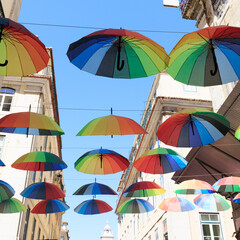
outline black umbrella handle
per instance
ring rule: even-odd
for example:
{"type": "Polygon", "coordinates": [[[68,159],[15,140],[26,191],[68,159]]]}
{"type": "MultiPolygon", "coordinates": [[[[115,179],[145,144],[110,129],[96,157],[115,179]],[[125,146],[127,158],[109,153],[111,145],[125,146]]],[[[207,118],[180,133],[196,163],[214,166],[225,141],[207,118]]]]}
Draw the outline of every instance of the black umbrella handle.
{"type": "MultiPolygon", "coordinates": [[[[0,31],[0,43],[2,39],[2,34],[4,26],[5,25],[2,25],[0,31]]],[[[7,65],[8,64],[8,60],[7,61],[6,59],[4,63],[0,63],[0,67],[3,67],[7,65]]]]}
{"type": "Polygon", "coordinates": [[[194,129],[193,124],[193,120],[191,116],[191,114],[189,114],[189,118],[192,131],[192,132],[194,136],[194,129]]]}
{"type": "Polygon", "coordinates": [[[117,63],[117,67],[118,71],[121,71],[123,69],[124,65],[124,61],[123,59],[120,66],[121,51],[121,36],[119,36],[118,45],[118,50],[117,63]]]}
{"type": "Polygon", "coordinates": [[[210,70],[210,74],[213,76],[215,76],[217,72],[218,68],[216,57],[214,49],[212,42],[212,39],[210,39],[210,49],[212,53],[214,65],[214,70],[210,70]]]}

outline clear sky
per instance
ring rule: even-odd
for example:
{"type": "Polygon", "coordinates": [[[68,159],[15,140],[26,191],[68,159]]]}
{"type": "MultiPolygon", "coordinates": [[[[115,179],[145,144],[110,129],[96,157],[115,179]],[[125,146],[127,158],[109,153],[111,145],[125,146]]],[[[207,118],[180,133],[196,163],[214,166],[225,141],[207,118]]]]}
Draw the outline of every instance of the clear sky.
{"type": "Polygon", "coordinates": [[[25,23],[40,23],[44,24],[104,28],[123,28],[136,31],[152,39],[165,48],[168,54],[184,33],[175,32],[190,32],[195,30],[195,21],[183,20],[179,9],[163,7],[162,0],[139,1],[131,0],[114,1],[110,0],[95,0],[89,1],[71,0],[43,0],[39,1],[23,0],[21,11],[18,21],[35,34],[48,47],[52,47],[53,51],[61,127],[65,132],[62,138],[63,144],[62,152],[64,161],[68,164],[68,168],[63,172],[66,186],[66,203],[71,207],[63,216],[63,220],[69,222],[68,228],[71,240],[99,240],[107,220],[117,240],[117,217],[114,213],[117,201],[117,196],[106,196],[97,198],[107,202],[114,210],[110,213],[88,216],[76,214],[73,209],[83,201],[91,198],[91,196],[73,196],[72,194],[82,185],[93,182],[96,176],[98,182],[109,185],[116,191],[122,173],[107,175],[90,175],[77,172],[74,168],[74,162],[85,152],[102,147],[113,150],[128,158],[135,136],[102,136],[76,137],[77,132],[91,120],[98,117],[109,115],[111,106],[113,110],[113,114],[131,118],[139,123],[155,76],[137,79],[114,79],[101,77],[82,71],[70,63],[66,55],[69,44],[97,30],[89,28],[59,27],[31,25],[25,23]],[[168,31],[176,33],[157,32],[159,31],[168,31]],[[138,31],[147,30],[151,32],[138,31]]]}

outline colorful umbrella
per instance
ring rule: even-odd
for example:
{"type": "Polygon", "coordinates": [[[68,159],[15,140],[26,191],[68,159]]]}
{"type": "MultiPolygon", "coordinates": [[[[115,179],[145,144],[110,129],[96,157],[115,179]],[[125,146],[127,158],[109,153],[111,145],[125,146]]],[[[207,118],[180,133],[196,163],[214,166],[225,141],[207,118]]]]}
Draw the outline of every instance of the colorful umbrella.
{"type": "Polygon", "coordinates": [[[133,163],[134,167],[140,171],[147,173],[156,174],[161,174],[178,171],[178,170],[182,169],[186,166],[188,162],[181,156],[179,155],[174,151],[170,149],[164,148],[159,148],[155,149],[152,149],[148,151],[143,154],[133,163]]]}
{"type": "Polygon", "coordinates": [[[164,189],[159,185],[154,182],[146,181],[141,181],[143,182],[138,182],[131,185],[123,192],[122,196],[127,197],[146,197],[160,195],[166,192],[166,190],[164,189]]]}
{"type": "Polygon", "coordinates": [[[114,151],[106,149],[96,149],[98,150],[93,150],[86,153],[79,158],[75,163],[75,169],[80,172],[91,174],[111,174],[119,172],[124,170],[129,166],[129,162],[126,158],[114,151]]]}
{"type": "Polygon", "coordinates": [[[23,170],[36,171],[52,171],[61,170],[67,168],[67,166],[65,162],[60,159],[57,155],[47,152],[42,152],[38,151],[40,152],[31,152],[23,155],[14,162],[11,166],[14,168],[23,170]]]}
{"type": "Polygon", "coordinates": [[[195,205],[203,209],[206,209],[212,211],[224,211],[230,208],[230,205],[227,200],[220,195],[215,193],[213,194],[205,194],[197,196],[194,200],[195,205]]]}
{"type": "Polygon", "coordinates": [[[163,200],[159,206],[159,208],[163,210],[163,211],[174,212],[181,212],[190,211],[195,209],[195,206],[188,200],[181,197],[170,197],[172,198],[167,198],[163,200]]]}
{"type": "Polygon", "coordinates": [[[0,166],[2,167],[6,166],[0,159],[0,166]]]}
{"type": "Polygon", "coordinates": [[[178,186],[174,191],[175,193],[180,194],[204,194],[215,193],[216,191],[210,184],[204,181],[199,180],[195,179],[191,179],[193,180],[188,180],[184,181],[178,185],[178,186]]]}
{"type": "Polygon", "coordinates": [[[78,132],[77,136],[100,135],[121,135],[142,134],[146,134],[147,132],[137,123],[133,120],[129,118],[117,116],[112,114],[107,116],[97,118],[91,121],[86,125],[78,132]]]}
{"type": "Polygon", "coordinates": [[[96,181],[93,183],[87,184],[82,186],[76,191],[72,194],[75,195],[117,195],[117,194],[113,189],[106,185],[98,183],[96,181]]]}
{"type": "Polygon", "coordinates": [[[0,71],[0,75],[5,76],[24,76],[39,72],[41,70],[47,66],[49,60],[49,56],[43,43],[33,34],[22,25],[9,19],[5,18],[0,18],[0,71]]]}
{"type": "Polygon", "coordinates": [[[220,179],[215,183],[213,185],[214,189],[219,192],[240,192],[240,177],[235,177],[231,176],[229,177],[225,177],[220,179]]]}
{"type": "Polygon", "coordinates": [[[180,40],[170,53],[170,60],[167,72],[176,80],[186,84],[198,86],[210,86],[217,85],[239,80],[240,76],[240,70],[239,66],[240,58],[240,28],[227,26],[218,26],[214,27],[210,27],[193,32],[186,35],[180,40]]]}
{"type": "Polygon", "coordinates": [[[124,214],[129,213],[143,213],[148,212],[154,210],[154,208],[148,201],[141,199],[134,198],[136,199],[131,199],[124,202],[117,210],[117,212],[124,213],[124,214]]]}
{"type": "Polygon", "coordinates": [[[159,126],[157,133],[158,139],[166,144],[177,147],[195,147],[204,145],[212,143],[220,139],[225,136],[229,129],[230,125],[229,121],[223,116],[219,114],[200,108],[193,108],[189,109],[186,109],[175,114],[169,118],[159,126]]]}
{"type": "Polygon", "coordinates": [[[75,208],[74,211],[79,214],[87,215],[91,215],[104,213],[107,212],[112,211],[113,208],[110,206],[105,202],[101,200],[93,199],[92,200],[88,200],[84,201],[75,208]]]}
{"type": "Polygon", "coordinates": [[[15,194],[15,191],[7,182],[0,180],[0,202],[1,202],[10,198],[15,194]]]}
{"type": "Polygon", "coordinates": [[[240,203],[240,193],[238,193],[233,200],[233,202],[238,203],[240,203]]]}
{"type": "Polygon", "coordinates": [[[235,132],[235,136],[239,141],[240,139],[240,125],[235,132]]]}
{"type": "Polygon", "coordinates": [[[34,208],[31,211],[31,213],[39,214],[43,214],[54,213],[61,212],[65,211],[69,209],[69,206],[62,201],[55,199],[51,200],[43,200],[36,204],[34,208]]]}
{"type": "Polygon", "coordinates": [[[169,61],[169,57],[163,47],[162,47],[152,40],[136,32],[129,31],[124,29],[106,29],[104,30],[98,31],[84,37],[70,45],[68,50],[67,55],[71,63],[83,70],[91,73],[97,75],[114,78],[138,78],[145,77],[159,73],[167,67],[169,61]]]}
{"type": "Polygon", "coordinates": [[[0,119],[0,132],[13,133],[21,134],[34,135],[60,135],[64,134],[64,133],[57,123],[54,120],[47,116],[42,114],[31,112],[20,112],[16,113],[8,114],[0,119]]]}
{"type": "Polygon", "coordinates": [[[26,188],[20,193],[23,197],[27,198],[36,199],[42,199],[46,200],[63,198],[65,197],[65,193],[57,186],[54,184],[46,182],[41,182],[37,183],[34,183],[30,185],[26,188]]]}
{"type": "Polygon", "coordinates": [[[26,208],[18,199],[12,198],[10,198],[1,202],[0,203],[0,213],[16,213],[21,212],[26,210],[26,208]]]}

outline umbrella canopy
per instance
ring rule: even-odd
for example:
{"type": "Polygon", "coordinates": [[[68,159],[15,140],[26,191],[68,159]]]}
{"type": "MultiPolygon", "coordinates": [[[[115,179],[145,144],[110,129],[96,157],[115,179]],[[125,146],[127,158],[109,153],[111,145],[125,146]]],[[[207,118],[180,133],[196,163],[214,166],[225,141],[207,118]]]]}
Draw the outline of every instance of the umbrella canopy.
{"type": "Polygon", "coordinates": [[[1,202],[10,198],[15,194],[15,191],[7,182],[0,180],[0,202],[1,202]]]}
{"type": "Polygon", "coordinates": [[[23,197],[27,198],[36,199],[42,199],[46,200],[63,198],[65,197],[65,193],[57,186],[54,184],[46,182],[41,182],[37,183],[34,183],[30,185],[26,188],[20,193],[23,197]]]}
{"type": "Polygon", "coordinates": [[[0,47],[1,51],[0,58],[0,75],[5,76],[24,76],[39,72],[41,70],[47,66],[49,60],[49,56],[45,47],[43,43],[33,34],[22,25],[10,19],[6,18],[0,18],[0,47]]]}
{"type": "Polygon", "coordinates": [[[162,174],[177,171],[186,167],[188,162],[181,156],[179,155],[174,151],[170,149],[164,148],[155,148],[157,149],[152,149],[148,151],[143,154],[133,163],[134,167],[140,171],[147,173],[156,174],[162,174]]]}
{"type": "Polygon", "coordinates": [[[172,198],[167,198],[163,200],[159,206],[159,208],[163,210],[163,211],[174,212],[181,212],[190,211],[195,209],[195,206],[188,200],[181,197],[170,197],[172,198]]]}
{"type": "Polygon", "coordinates": [[[52,171],[61,170],[67,168],[67,164],[56,155],[48,152],[44,152],[38,151],[40,152],[31,152],[23,155],[14,162],[11,166],[14,168],[22,170],[37,171],[52,171]]]}
{"type": "Polygon", "coordinates": [[[170,60],[167,72],[176,80],[186,84],[198,86],[210,86],[223,84],[234,81],[239,80],[240,76],[240,70],[239,66],[240,58],[240,27],[222,26],[217,26],[215,27],[208,27],[185,35],[177,44],[170,53],[170,60]]]}
{"type": "Polygon", "coordinates": [[[233,202],[238,203],[240,203],[240,193],[238,193],[233,200],[233,202]]]}
{"type": "Polygon", "coordinates": [[[122,196],[127,197],[146,197],[160,195],[166,192],[166,190],[164,189],[159,185],[153,182],[147,181],[141,181],[143,182],[138,182],[131,185],[122,193],[122,196]]]}
{"type": "Polygon", "coordinates": [[[12,198],[10,198],[1,202],[0,203],[0,213],[16,213],[21,212],[26,210],[26,208],[18,199],[12,198]]]}
{"type": "Polygon", "coordinates": [[[210,184],[204,181],[199,180],[195,179],[191,179],[193,180],[188,180],[184,181],[178,185],[178,186],[174,191],[175,193],[180,194],[204,194],[215,193],[216,191],[210,184]]]}
{"type": "Polygon", "coordinates": [[[240,139],[240,125],[235,132],[235,136],[239,141],[240,139]]]}
{"type": "Polygon", "coordinates": [[[129,31],[124,29],[106,29],[104,30],[98,31],[84,37],[70,45],[68,50],[67,55],[71,63],[83,70],[91,73],[97,75],[114,78],[138,78],[145,77],[159,73],[167,67],[169,61],[169,57],[163,47],[162,47],[152,40],[136,32],[129,31]]]}
{"type": "Polygon", "coordinates": [[[31,213],[39,214],[43,214],[54,213],[61,212],[65,211],[69,209],[69,206],[62,201],[55,199],[51,200],[43,200],[36,204],[32,210],[31,209],[31,213]]]}
{"type": "Polygon", "coordinates": [[[154,208],[148,201],[141,199],[137,199],[137,198],[135,199],[131,199],[124,202],[117,210],[117,212],[124,213],[143,213],[148,212],[154,210],[154,208]]]}
{"type": "Polygon", "coordinates": [[[235,177],[231,176],[229,177],[225,177],[220,179],[215,183],[213,185],[214,189],[219,192],[240,192],[240,177],[235,177]]]}
{"type": "Polygon", "coordinates": [[[105,202],[101,200],[93,199],[92,200],[88,200],[84,201],[75,208],[74,211],[79,214],[88,215],[92,215],[99,214],[107,212],[112,211],[113,208],[105,202]]]}
{"type": "Polygon", "coordinates": [[[31,112],[20,112],[16,113],[8,114],[0,119],[0,132],[13,133],[19,134],[36,135],[60,135],[64,134],[64,133],[57,123],[54,120],[47,116],[42,114],[31,112]]]}
{"type": "Polygon", "coordinates": [[[212,211],[224,211],[229,209],[230,208],[230,204],[228,202],[225,198],[218,194],[214,193],[215,194],[205,194],[197,196],[194,200],[194,204],[203,209],[209,210],[212,211]]]}
{"type": "Polygon", "coordinates": [[[82,186],[76,191],[72,194],[75,195],[117,195],[117,194],[113,189],[106,185],[95,182],[93,183],[87,184],[82,186]]]}
{"type": "Polygon", "coordinates": [[[97,149],[88,152],[81,156],[75,163],[75,169],[80,172],[91,174],[111,174],[119,172],[124,170],[129,166],[129,162],[126,158],[114,151],[106,149],[97,149]]]}
{"type": "Polygon", "coordinates": [[[146,134],[147,132],[137,123],[133,120],[129,118],[114,115],[110,115],[98,118],[95,119],[91,121],[86,125],[78,132],[77,136],[100,135],[121,135],[142,134],[146,134]]]}
{"type": "Polygon", "coordinates": [[[206,109],[198,108],[193,108],[189,109],[186,109],[175,114],[169,118],[159,126],[157,133],[158,139],[166,144],[177,147],[194,147],[201,146],[212,143],[220,139],[226,135],[230,128],[230,124],[228,120],[223,116],[219,114],[210,111],[206,109]]]}
{"type": "Polygon", "coordinates": [[[6,166],[0,159],[0,166],[2,167],[6,166]]]}

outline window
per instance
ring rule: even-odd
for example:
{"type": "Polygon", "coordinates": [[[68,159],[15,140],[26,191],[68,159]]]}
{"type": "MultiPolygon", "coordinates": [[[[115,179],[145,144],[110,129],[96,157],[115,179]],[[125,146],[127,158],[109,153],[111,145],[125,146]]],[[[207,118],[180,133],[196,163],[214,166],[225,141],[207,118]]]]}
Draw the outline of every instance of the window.
{"type": "Polygon", "coordinates": [[[200,213],[200,217],[202,229],[203,240],[220,240],[224,239],[222,237],[221,225],[219,217],[219,214],[213,213],[200,213]]]}
{"type": "Polygon", "coordinates": [[[47,151],[47,144],[48,136],[45,136],[44,143],[44,151],[47,151]]]}
{"type": "Polygon", "coordinates": [[[15,90],[11,88],[3,88],[5,87],[1,88],[0,93],[0,110],[3,111],[10,111],[13,95],[15,92],[15,90]]]}
{"type": "Polygon", "coordinates": [[[39,176],[39,181],[42,182],[43,173],[44,172],[40,171],[39,176]]]}
{"type": "Polygon", "coordinates": [[[34,171],[32,171],[32,181],[35,182],[36,174],[36,172],[34,171]]]}
{"type": "Polygon", "coordinates": [[[27,235],[28,225],[30,213],[30,209],[28,206],[26,213],[25,220],[24,231],[23,235],[23,239],[27,239],[27,235]]]}
{"type": "Polygon", "coordinates": [[[155,230],[155,240],[159,240],[158,228],[156,229],[155,230]]]}
{"type": "Polygon", "coordinates": [[[40,227],[38,231],[38,235],[37,239],[40,239],[41,231],[40,227]]]}
{"type": "Polygon", "coordinates": [[[34,240],[35,230],[36,224],[36,220],[34,217],[34,220],[32,230],[31,240],[34,240]]]}
{"type": "Polygon", "coordinates": [[[166,219],[162,222],[163,226],[163,240],[168,240],[168,232],[167,223],[167,219],[166,219]]]}
{"type": "Polygon", "coordinates": [[[148,240],[151,240],[151,234],[148,238],[148,240]]]}
{"type": "Polygon", "coordinates": [[[4,145],[5,137],[4,135],[0,135],[0,159],[2,159],[2,154],[4,145]]]}

